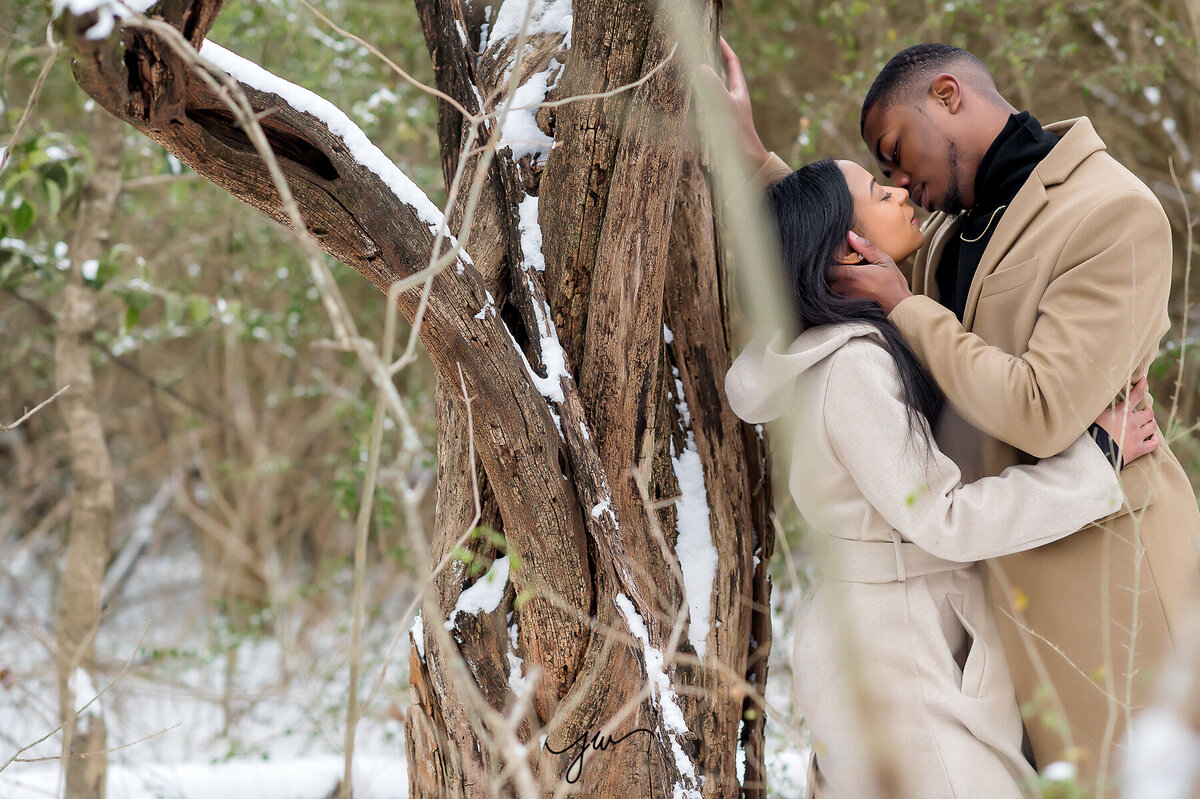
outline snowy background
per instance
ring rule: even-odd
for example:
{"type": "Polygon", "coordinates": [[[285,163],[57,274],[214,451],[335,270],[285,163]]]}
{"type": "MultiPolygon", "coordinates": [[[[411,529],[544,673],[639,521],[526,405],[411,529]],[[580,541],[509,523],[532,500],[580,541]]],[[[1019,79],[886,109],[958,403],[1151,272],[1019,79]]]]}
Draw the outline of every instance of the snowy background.
{"type": "MultiPolygon", "coordinates": [[[[97,643],[98,657],[112,686],[98,702],[106,720],[109,748],[124,747],[110,754],[108,797],[114,799],[322,799],[335,793],[344,771],[342,748],[348,680],[348,624],[335,625],[336,613],[321,619],[300,599],[282,620],[261,619],[257,632],[239,635],[216,624],[204,601],[200,559],[181,542],[179,547],[166,546],[139,564],[114,611],[106,618],[97,643]]],[[[54,553],[25,550],[5,557],[6,573],[0,587],[5,629],[0,642],[0,763],[58,726],[52,638],[53,587],[42,562],[54,553]]],[[[359,726],[355,759],[355,795],[361,799],[401,799],[408,795],[402,717],[407,702],[408,635],[403,633],[387,666],[381,689],[359,726]]],[[[777,586],[774,607],[775,642],[766,699],[782,713],[768,716],[767,755],[773,797],[802,796],[807,757],[791,714],[789,614],[796,597],[777,586]]],[[[13,762],[0,775],[0,799],[42,799],[61,795],[58,762],[13,762]]],[[[394,635],[409,628],[399,618],[410,597],[401,592],[381,605],[378,616],[398,619],[368,623],[364,649],[364,696],[375,683],[394,635]]],[[[55,736],[20,755],[24,759],[56,756],[61,741],[55,736]]]]}

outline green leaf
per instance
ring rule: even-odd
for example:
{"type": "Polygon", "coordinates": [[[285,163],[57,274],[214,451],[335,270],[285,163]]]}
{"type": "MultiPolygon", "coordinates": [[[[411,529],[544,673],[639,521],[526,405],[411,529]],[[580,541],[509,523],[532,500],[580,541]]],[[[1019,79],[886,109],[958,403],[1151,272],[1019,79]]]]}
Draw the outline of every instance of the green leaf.
{"type": "Polygon", "coordinates": [[[129,330],[133,329],[138,323],[140,319],[140,309],[135,305],[131,304],[126,306],[126,312],[124,316],[123,323],[124,329],[129,330]]]}
{"type": "MultiPolygon", "coordinates": [[[[117,275],[119,270],[116,262],[108,258],[100,259],[95,280],[96,285],[102,285],[117,275]]],[[[141,306],[144,307],[146,303],[142,301],[141,306]]]]}
{"type": "Polygon", "coordinates": [[[12,216],[12,221],[15,234],[19,236],[27,232],[36,219],[36,210],[33,205],[22,199],[13,211],[12,216]]]}
{"type": "Polygon", "coordinates": [[[165,298],[165,316],[167,324],[171,326],[177,325],[181,323],[183,314],[183,305],[182,298],[173,293],[168,293],[165,298]]]}
{"type": "Polygon", "coordinates": [[[193,321],[198,324],[203,324],[209,321],[211,317],[210,304],[207,298],[202,296],[191,296],[189,304],[189,314],[193,321]]]}
{"type": "Polygon", "coordinates": [[[53,181],[47,181],[45,186],[48,199],[49,213],[51,219],[56,218],[61,208],[62,194],[61,189],[58,183],[53,181]]]}

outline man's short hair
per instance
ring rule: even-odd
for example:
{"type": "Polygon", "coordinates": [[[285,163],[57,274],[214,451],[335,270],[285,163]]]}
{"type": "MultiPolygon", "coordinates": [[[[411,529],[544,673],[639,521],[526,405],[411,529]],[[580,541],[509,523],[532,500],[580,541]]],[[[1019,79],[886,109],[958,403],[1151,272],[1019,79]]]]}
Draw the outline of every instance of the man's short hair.
{"type": "Polygon", "coordinates": [[[980,70],[990,78],[990,70],[976,57],[968,51],[950,45],[935,43],[926,43],[906,48],[891,58],[877,76],[864,99],[860,119],[860,134],[865,130],[865,121],[872,108],[879,106],[881,111],[900,101],[907,100],[917,94],[925,91],[933,77],[952,68],[967,66],[976,71],[980,70]]]}

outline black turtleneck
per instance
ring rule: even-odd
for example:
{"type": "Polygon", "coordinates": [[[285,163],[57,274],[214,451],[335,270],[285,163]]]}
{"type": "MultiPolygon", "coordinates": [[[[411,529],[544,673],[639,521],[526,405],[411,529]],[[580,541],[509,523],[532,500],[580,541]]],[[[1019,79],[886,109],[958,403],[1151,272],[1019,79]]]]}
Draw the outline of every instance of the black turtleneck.
{"type": "MultiPolygon", "coordinates": [[[[1059,141],[1058,137],[1044,130],[1039,122],[1027,110],[1010,116],[1004,128],[991,145],[980,163],[975,180],[975,206],[964,215],[960,233],[947,243],[937,270],[936,279],[942,304],[954,312],[959,320],[963,320],[970,287],[987,246],[1006,208],[1042,160],[1059,141]]],[[[1122,464],[1122,457],[1118,446],[1099,425],[1092,423],[1088,431],[1111,463],[1119,469],[1122,464]]]]}
{"type": "Polygon", "coordinates": [[[991,145],[981,161],[975,179],[975,205],[964,216],[960,234],[948,243],[942,255],[936,277],[942,304],[954,311],[959,320],[963,319],[969,289],[988,243],[1008,205],[1041,161],[1059,141],[1058,137],[1044,130],[1037,120],[1025,111],[1010,116],[1004,128],[991,145]]]}

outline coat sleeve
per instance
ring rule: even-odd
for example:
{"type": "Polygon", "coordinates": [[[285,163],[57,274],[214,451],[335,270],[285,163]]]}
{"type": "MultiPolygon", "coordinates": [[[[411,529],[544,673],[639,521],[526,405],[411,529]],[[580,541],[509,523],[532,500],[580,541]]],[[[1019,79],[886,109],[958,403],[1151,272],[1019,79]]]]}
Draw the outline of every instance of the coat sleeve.
{"type": "Polygon", "coordinates": [[[1082,220],[1070,238],[1059,261],[1068,258],[1072,262],[1059,266],[1038,304],[1038,315],[1026,353],[1009,354],[964,329],[953,313],[928,297],[914,296],[900,302],[889,315],[942,389],[951,405],[967,422],[989,435],[1037,457],[1047,457],[1067,448],[1123,389],[1168,328],[1166,305],[1170,287],[1172,260],[1169,223],[1154,199],[1132,190],[1110,196],[1082,220]]]}
{"type": "Polygon", "coordinates": [[[783,179],[792,173],[792,168],[772,151],[761,167],[746,181],[732,192],[726,200],[726,204],[733,204],[736,198],[742,197],[747,191],[762,191],[783,179]]]}
{"type": "Polygon", "coordinates": [[[1057,540],[1121,508],[1122,492],[1113,469],[1088,435],[1081,436],[1062,453],[1033,465],[1010,466],[1000,475],[963,485],[958,467],[936,447],[925,424],[911,432],[898,374],[889,352],[873,342],[856,339],[834,354],[827,385],[824,409],[826,431],[836,455],[850,473],[865,498],[902,537],[938,557],[957,562],[968,562],[1017,552],[1057,540]]]}

